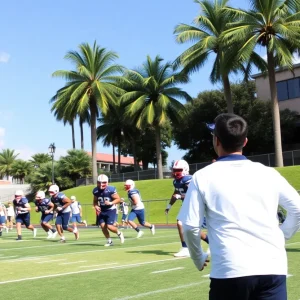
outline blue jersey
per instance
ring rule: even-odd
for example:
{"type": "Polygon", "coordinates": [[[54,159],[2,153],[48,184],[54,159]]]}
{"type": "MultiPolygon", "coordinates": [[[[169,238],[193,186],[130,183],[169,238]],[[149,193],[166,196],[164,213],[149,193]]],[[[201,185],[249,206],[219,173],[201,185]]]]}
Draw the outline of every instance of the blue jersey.
{"type": "MultiPolygon", "coordinates": [[[[35,200],[35,205],[39,208],[37,209],[43,213],[47,210],[49,210],[51,207],[49,205],[51,202],[51,200],[46,198],[41,200],[35,200]]],[[[53,214],[53,211],[49,212],[53,214]]]]}
{"type": "MultiPolygon", "coordinates": [[[[51,197],[51,202],[57,207],[63,207],[65,203],[63,201],[65,197],[66,197],[64,193],[58,192],[60,193],[58,193],[54,196],[51,197]]],[[[70,206],[67,207],[62,211],[63,213],[70,212],[70,206]]]]}
{"type": "Polygon", "coordinates": [[[28,203],[28,199],[26,197],[22,197],[17,203],[17,200],[15,199],[13,200],[13,204],[15,208],[16,214],[16,215],[21,214],[27,214],[30,212],[28,211],[18,211],[18,208],[26,208],[26,206],[24,206],[28,203]]]}
{"type": "Polygon", "coordinates": [[[174,187],[177,195],[178,193],[184,197],[187,191],[188,187],[189,184],[192,179],[192,175],[184,175],[183,177],[179,179],[175,179],[173,182],[174,187]]]}
{"type": "Polygon", "coordinates": [[[113,195],[117,193],[117,191],[115,187],[113,186],[108,186],[103,190],[102,190],[97,187],[94,188],[92,193],[97,199],[97,203],[99,207],[100,205],[101,211],[105,211],[109,210],[116,209],[116,206],[114,205],[105,205],[104,202],[107,201],[113,201],[112,196],[113,195]]]}

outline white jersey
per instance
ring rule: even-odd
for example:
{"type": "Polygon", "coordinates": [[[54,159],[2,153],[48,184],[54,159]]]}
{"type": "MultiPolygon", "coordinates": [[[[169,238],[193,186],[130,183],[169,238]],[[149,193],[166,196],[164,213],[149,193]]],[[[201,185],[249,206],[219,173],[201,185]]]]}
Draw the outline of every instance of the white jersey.
{"type": "Polygon", "coordinates": [[[300,197],[296,190],[274,169],[248,160],[243,155],[229,155],[198,171],[194,174],[181,209],[178,218],[183,223],[185,238],[188,245],[192,245],[190,253],[195,264],[200,263],[199,250],[199,230],[205,213],[212,260],[210,278],[230,278],[246,276],[271,274],[276,275],[287,275],[287,257],[285,247],[285,239],[290,239],[300,227],[300,197]],[[285,221],[280,227],[277,217],[278,205],[284,206],[288,213],[285,221]]]}
{"type": "Polygon", "coordinates": [[[7,216],[14,217],[15,216],[14,209],[12,205],[10,205],[9,207],[8,205],[7,212],[7,216]]]}
{"type": "Polygon", "coordinates": [[[144,202],[143,204],[142,199],[139,190],[135,189],[130,189],[132,190],[128,190],[128,198],[131,203],[132,209],[135,210],[140,210],[144,209],[144,202]],[[132,200],[133,195],[136,198],[138,198],[138,200],[136,204],[133,204],[133,198],[132,200]]]}
{"type": "Polygon", "coordinates": [[[5,216],[5,212],[6,208],[4,205],[5,204],[0,203],[0,216],[5,216]]]}
{"type": "Polygon", "coordinates": [[[79,214],[80,214],[80,210],[81,206],[80,201],[79,203],[76,199],[70,206],[72,214],[72,215],[79,214]]]}

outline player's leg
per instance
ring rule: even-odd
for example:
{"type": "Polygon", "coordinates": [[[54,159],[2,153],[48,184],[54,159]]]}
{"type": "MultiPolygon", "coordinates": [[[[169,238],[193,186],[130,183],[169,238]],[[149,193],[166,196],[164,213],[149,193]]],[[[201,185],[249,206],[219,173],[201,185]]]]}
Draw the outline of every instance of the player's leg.
{"type": "Polygon", "coordinates": [[[121,243],[124,243],[124,238],[123,233],[118,230],[118,227],[115,226],[116,214],[116,209],[111,210],[107,211],[107,219],[106,224],[107,222],[107,228],[112,232],[116,233],[120,239],[121,243]]]}
{"type": "Polygon", "coordinates": [[[128,222],[132,228],[133,229],[138,233],[137,236],[137,238],[139,238],[144,234],[143,231],[140,230],[137,225],[133,220],[136,218],[137,218],[137,214],[136,210],[131,210],[131,211],[128,217],[128,222]]]}
{"type": "Polygon", "coordinates": [[[65,242],[65,239],[62,228],[62,222],[63,222],[62,218],[62,214],[61,212],[57,214],[55,223],[56,229],[60,237],[60,242],[65,242]]]}
{"type": "Polygon", "coordinates": [[[68,223],[69,225],[70,216],[70,212],[64,212],[66,213],[62,213],[62,226],[63,230],[66,230],[72,233],[74,233],[76,241],[77,240],[79,239],[79,232],[76,226],[74,229],[70,227],[69,227],[68,223]]]}
{"type": "Polygon", "coordinates": [[[186,244],[184,240],[183,231],[182,222],[178,220],[177,221],[177,226],[180,239],[182,247],[181,248],[178,252],[173,255],[176,257],[188,257],[190,256],[189,251],[186,244]]]}
{"type": "Polygon", "coordinates": [[[155,233],[155,227],[154,225],[149,223],[145,221],[145,210],[143,209],[139,210],[136,210],[137,217],[140,224],[145,227],[149,228],[153,236],[155,233]]]}
{"type": "Polygon", "coordinates": [[[31,224],[30,223],[30,213],[29,213],[25,215],[24,216],[23,221],[25,226],[27,226],[25,227],[33,232],[33,237],[35,238],[37,233],[37,229],[31,224]]]}
{"type": "Polygon", "coordinates": [[[16,218],[16,224],[17,236],[17,240],[22,240],[22,227],[21,227],[23,223],[23,220],[22,215],[17,215],[16,218]]]}

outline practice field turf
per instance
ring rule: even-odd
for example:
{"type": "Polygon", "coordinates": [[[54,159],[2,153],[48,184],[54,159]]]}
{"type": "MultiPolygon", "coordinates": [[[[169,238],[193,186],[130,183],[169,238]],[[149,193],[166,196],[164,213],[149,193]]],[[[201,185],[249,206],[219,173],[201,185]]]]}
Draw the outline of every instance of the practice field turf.
{"type": "MultiPolygon", "coordinates": [[[[177,229],[157,229],[155,237],[151,235],[150,230],[145,230],[144,236],[140,239],[136,239],[136,232],[131,229],[123,229],[126,241],[122,246],[118,238],[113,237],[114,247],[104,247],[105,240],[100,229],[96,228],[81,228],[80,233],[80,239],[76,242],[72,233],[66,233],[67,243],[61,244],[54,240],[45,240],[46,235],[42,229],[38,230],[37,238],[33,239],[31,231],[23,229],[23,241],[19,242],[15,241],[16,235],[15,230],[3,235],[0,239],[0,268],[1,272],[0,287],[0,299],[26,299],[30,300],[43,299],[106,299],[122,300],[129,299],[198,299],[202,300],[208,299],[209,281],[209,266],[202,272],[197,271],[190,258],[180,259],[173,258],[173,254],[179,250],[180,246],[177,229]]],[[[300,300],[300,231],[286,244],[289,262],[288,292],[290,300],[300,300]]]]}

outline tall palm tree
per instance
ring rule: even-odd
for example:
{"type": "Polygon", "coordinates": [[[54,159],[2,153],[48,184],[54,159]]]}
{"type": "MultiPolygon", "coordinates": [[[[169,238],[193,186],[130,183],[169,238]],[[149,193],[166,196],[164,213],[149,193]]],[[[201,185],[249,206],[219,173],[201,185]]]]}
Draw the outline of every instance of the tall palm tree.
{"type": "Polygon", "coordinates": [[[5,174],[8,180],[10,175],[11,177],[12,173],[12,166],[16,158],[19,154],[15,154],[15,151],[10,149],[3,149],[1,153],[0,154],[0,173],[3,174],[5,174]]]}
{"type": "Polygon", "coordinates": [[[233,21],[236,14],[232,13],[231,14],[224,10],[227,6],[228,0],[216,0],[212,1],[206,0],[195,0],[201,7],[202,14],[196,17],[194,21],[194,26],[183,24],[179,24],[175,29],[176,41],[181,44],[192,41],[193,45],[186,50],[176,59],[175,64],[183,66],[183,72],[190,73],[197,71],[204,66],[210,56],[215,54],[215,58],[212,70],[210,74],[210,81],[214,84],[218,82],[222,82],[224,90],[224,94],[227,105],[227,111],[233,113],[233,107],[229,74],[232,72],[243,72],[245,80],[249,77],[252,64],[257,65],[264,69],[264,62],[262,58],[254,52],[249,60],[249,63],[244,65],[237,60],[235,56],[238,48],[238,44],[234,44],[224,47],[220,37],[229,22],[233,21]]]}
{"type": "Polygon", "coordinates": [[[113,63],[118,57],[116,53],[108,51],[104,48],[101,48],[95,43],[91,46],[85,43],[79,45],[79,52],[75,51],[69,51],[65,57],[74,64],[76,70],[70,71],[64,70],[60,70],[53,73],[53,77],[61,77],[67,80],[66,85],[58,91],[51,101],[67,101],[66,110],[72,110],[72,108],[77,107],[77,113],[81,115],[88,110],[90,115],[91,131],[92,161],[92,177],[95,184],[97,180],[97,162],[96,157],[97,151],[96,144],[97,140],[96,125],[96,121],[99,110],[105,115],[108,111],[109,103],[116,102],[116,98],[123,93],[123,90],[116,86],[117,74],[121,73],[124,69],[119,65],[113,63]]]}
{"type": "Polygon", "coordinates": [[[187,94],[175,85],[188,82],[187,75],[173,72],[173,65],[170,63],[163,63],[163,59],[157,56],[153,60],[147,55],[147,59],[139,69],[133,70],[129,70],[126,75],[127,83],[123,86],[126,92],[120,99],[126,107],[125,116],[132,118],[133,123],[135,123],[137,128],[144,128],[150,125],[155,128],[156,138],[156,147],[158,174],[158,178],[163,178],[161,148],[161,128],[169,119],[176,123],[184,116],[185,110],[184,105],[177,99],[183,99],[191,102],[192,98],[187,94]]]}
{"type": "Polygon", "coordinates": [[[295,0],[250,0],[251,9],[248,11],[240,9],[228,8],[225,10],[230,14],[234,14],[239,20],[228,24],[229,28],[223,33],[222,38],[224,44],[229,46],[233,44],[237,43],[241,46],[237,54],[239,58],[244,61],[248,60],[257,45],[265,47],[267,54],[267,64],[269,81],[271,96],[275,150],[275,162],[276,166],[283,166],[282,145],[281,140],[280,115],[276,84],[275,71],[275,67],[280,66],[287,66],[292,69],[293,52],[300,47],[300,16],[299,1],[295,0]]]}

